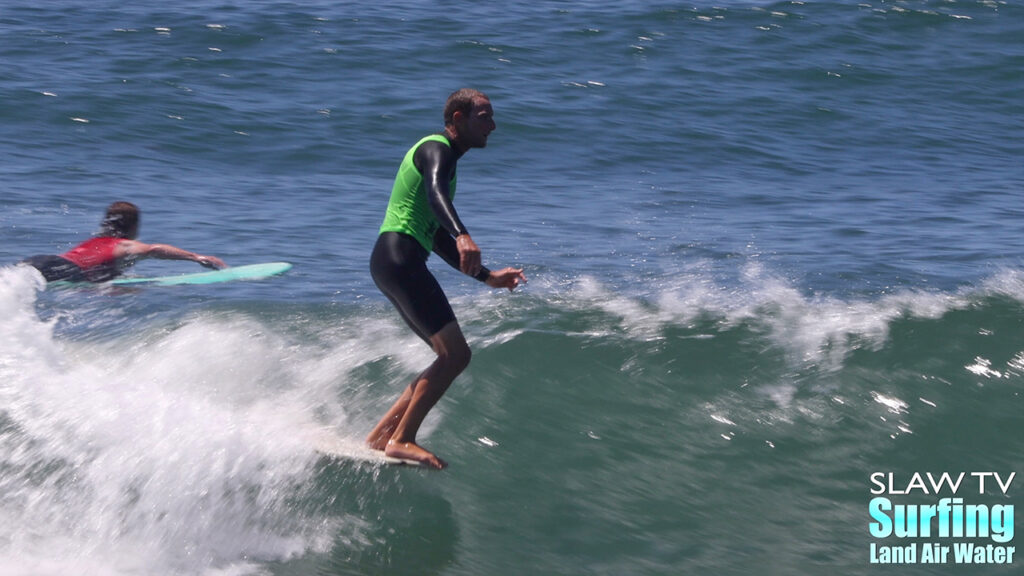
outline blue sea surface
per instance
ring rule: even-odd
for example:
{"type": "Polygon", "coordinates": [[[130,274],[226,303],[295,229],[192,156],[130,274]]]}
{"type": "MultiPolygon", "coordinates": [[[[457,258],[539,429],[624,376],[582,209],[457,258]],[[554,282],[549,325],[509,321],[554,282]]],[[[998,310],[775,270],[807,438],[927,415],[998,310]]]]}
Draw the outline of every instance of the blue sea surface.
{"type": "MultiPolygon", "coordinates": [[[[0,575],[389,574],[482,575],[875,574],[870,546],[993,544],[992,538],[874,538],[869,531],[872,473],[893,473],[900,488],[916,473],[967,473],[962,492],[890,494],[896,504],[927,506],[946,496],[989,507],[1024,502],[1024,5],[992,0],[634,2],[386,3],[195,0],[175,3],[59,1],[0,5],[0,455],[0,575]],[[461,158],[456,207],[491,268],[522,266],[530,283],[512,293],[491,290],[432,259],[475,357],[429,417],[419,439],[452,464],[440,474],[352,458],[326,459],[314,449],[324,433],[355,448],[403,387],[431,361],[432,353],[405,326],[371,280],[367,264],[399,161],[418,138],[441,130],[446,95],[465,85],[489,94],[498,124],[487,145],[461,158]],[[141,238],[218,256],[234,265],[286,260],[295,267],[281,278],[206,286],[47,289],[21,258],[63,252],[95,232],[107,204],[132,201],[142,209],[141,238]],[[974,471],[1013,477],[1005,493],[992,480],[980,491],[974,471]]],[[[902,574],[1018,574],[1022,559],[997,564],[917,563],[887,567],[902,574]]],[[[130,274],[153,276],[201,271],[192,263],[146,260],[130,274]]]]}

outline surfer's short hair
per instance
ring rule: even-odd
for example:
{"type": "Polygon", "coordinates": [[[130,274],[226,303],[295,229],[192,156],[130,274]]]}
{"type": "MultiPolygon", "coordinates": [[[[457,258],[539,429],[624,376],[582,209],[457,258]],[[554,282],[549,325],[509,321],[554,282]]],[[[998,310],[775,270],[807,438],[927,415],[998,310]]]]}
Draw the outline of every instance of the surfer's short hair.
{"type": "Polygon", "coordinates": [[[468,114],[472,108],[474,100],[481,98],[488,99],[488,97],[481,91],[469,88],[463,88],[454,92],[448,97],[444,110],[444,118],[445,126],[452,125],[454,113],[458,110],[464,114],[468,114]]]}
{"type": "Polygon", "coordinates": [[[137,231],[139,220],[139,208],[130,202],[119,201],[112,204],[107,208],[106,213],[102,222],[98,236],[122,238],[131,238],[133,234],[137,231]]]}

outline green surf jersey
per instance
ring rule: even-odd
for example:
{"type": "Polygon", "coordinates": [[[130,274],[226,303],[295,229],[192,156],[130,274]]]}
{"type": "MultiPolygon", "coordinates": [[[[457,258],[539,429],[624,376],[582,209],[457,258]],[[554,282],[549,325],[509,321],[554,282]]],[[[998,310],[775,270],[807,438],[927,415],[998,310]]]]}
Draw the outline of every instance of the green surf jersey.
{"type": "MultiPolygon", "coordinates": [[[[406,154],[397,173],[384,219],[379,232],[399,232],[412,236],[430,253],[433,248],[433,238],[440,225],[429,205],[422,175],[415,166],[413,158],[418,148],[424,143],[430,141],[440,142],[450,147],[450,143],[444,136],[437,134],[420,139],[406,154]]],[[[449,184],[450,198],[454,198],[457,178],[453,177],[449,184]]]]}

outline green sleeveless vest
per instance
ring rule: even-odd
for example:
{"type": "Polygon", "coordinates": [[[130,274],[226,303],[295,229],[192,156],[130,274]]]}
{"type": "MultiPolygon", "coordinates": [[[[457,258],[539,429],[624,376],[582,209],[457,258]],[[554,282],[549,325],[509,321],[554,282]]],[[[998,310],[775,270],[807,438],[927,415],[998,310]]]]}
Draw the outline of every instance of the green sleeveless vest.
{"type": "MultiPolygon", "coordinates": [[[[423,183],[423,176],[416,168],[413,161],[415,151],[426,141],[436,141],[451,146],[445,137],[439,134],[425,137],[415,144],[406,154],[397,172],[384,220],[378,232],[399,232],[412,236],[430,253],[433,248],[433,238],[439,224],[429,205],[423,183]]],[[[450,197],[454,198],[457,178],[453,177],[450,183],[450,197]]]]}

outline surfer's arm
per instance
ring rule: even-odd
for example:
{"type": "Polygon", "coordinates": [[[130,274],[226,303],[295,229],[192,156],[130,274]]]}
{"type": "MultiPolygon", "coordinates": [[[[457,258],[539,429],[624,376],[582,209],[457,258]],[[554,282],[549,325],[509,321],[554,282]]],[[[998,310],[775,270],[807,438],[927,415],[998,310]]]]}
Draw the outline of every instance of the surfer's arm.
{"type": "Polygon", "coordinates": [[[183,260],[195,262],[207,268],[218,269],[228,268],[227,264],[218,257],[203,255],[165,244],[147,244],[136,241],[125,241],[118,245],[118,257],[135,260],[139,259],[152,258],[174,260],[183,260]]]}
{"type": "MultiPolygon", "coordinates": [[[[460,252],[457,245],[457,240],[450,235],[447,231],[439,228],[435,234],[434,239],[434,247],[433,251],[451,266],[457,270],[463,271],[461,267],[461,261],[460,252]]],[[[486,267],[480,264],[478,273],[471,275],[479,281],[486,282],[491,273],[486,267]]],[[[461,237],[469,239],[468,234],[461,237]]]]}
{"type": "Polygon", "coordinates": [[[450,181],[455,169],[456,157],[451,148],[439,142],[429,141],[420,145],[414,156],[414,164],[423,176],[423,182],[429,206],[443,229],[453,237],[467,234],[467,230],[459,218],[451,199],[450,181]]]}
{"type": "MultiPolygon", "coordinates": [[[[500,270],[492,271],[481,265],[480,271],[473,277],[493,288],[506,288],[511,291],[521,284],[527,281],[522,269],[509,267],[500,270]]],[[[455,240],[443,230],[439,229],[435,234],[434,241],[434,252],[454,268],[459,269],[459,255],[455,240]]]]}
{"type": "Polygon", "coordinates": [[[456,268],[470,276],[477,277],[482,274],[481,258],[480,251],[458,216],[451,199],[450,181],[454,173],[457,156],[451,148],[439,142],[429,141],[419,146],[414,156],[414,164],[423,176],[423,183],[429,205],[443,230],[455,239],[455,247],[459,256],[456,268]]]}

